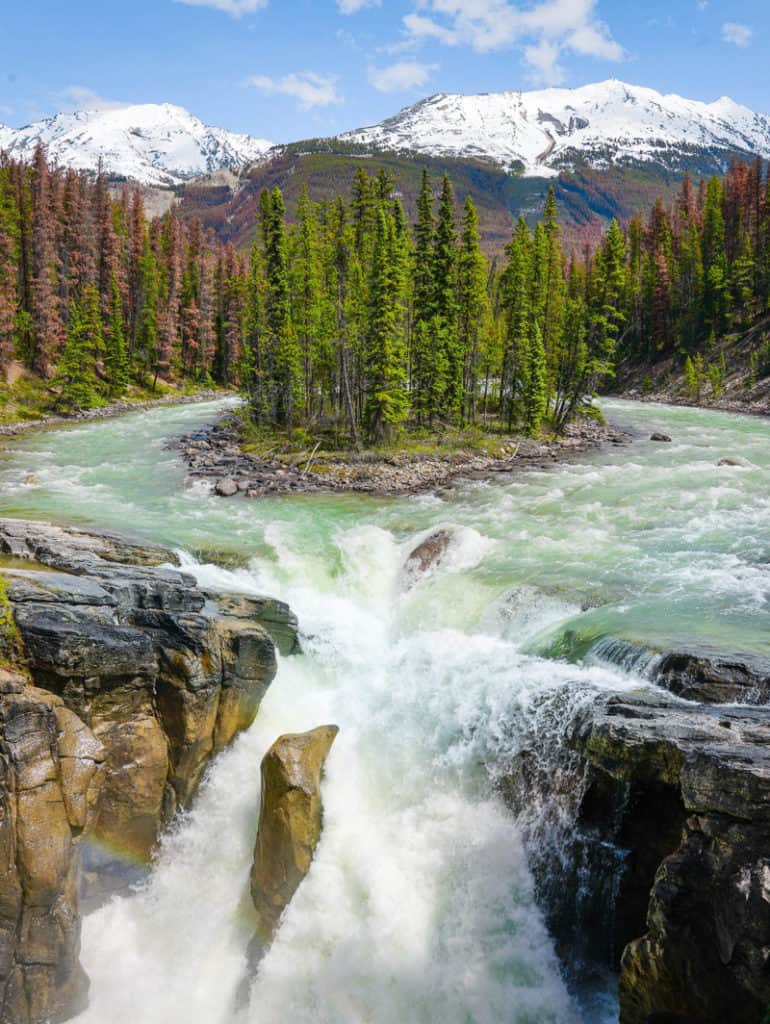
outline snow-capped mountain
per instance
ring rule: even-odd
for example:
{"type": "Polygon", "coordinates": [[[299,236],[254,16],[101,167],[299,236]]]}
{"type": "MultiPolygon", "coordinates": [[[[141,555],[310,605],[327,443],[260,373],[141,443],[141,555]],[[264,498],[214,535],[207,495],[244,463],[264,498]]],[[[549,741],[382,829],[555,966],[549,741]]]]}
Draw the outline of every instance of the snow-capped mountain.
{"type": "Polygon", "coordinates": [[[678,169],[694,152],[745,153],[770,158],[770,117],[755,113],[725,97],[709,104],[611,80],[573,89],[554,88],[537,91],[462,95],[438,94],[421,101],[382,123],[340,135],[341,141],[357,143],[375,150],[410,150],[436,157],[460,157],[490,160],[506,169],[522,164],[526,176],[551,176],[583,159],[595,167],[634,161],[653,161],[678,169]]]}
{"type": "Polygon", "coordinates": [[[101,159],[105,173],[155,186],[173,186],[194,177],[225,168],[233,168],[251,163],[265,154],[272,144],[268,141],[208,126],[183,108],[169,104],[145,104],[107,109],[83,110],[72,113],[63,113],[17,130],[0,125],[0,149],[24,159],[31,159],[38,142],[44,143],[51,161],[77,169],[95,170],[101,159]]]}

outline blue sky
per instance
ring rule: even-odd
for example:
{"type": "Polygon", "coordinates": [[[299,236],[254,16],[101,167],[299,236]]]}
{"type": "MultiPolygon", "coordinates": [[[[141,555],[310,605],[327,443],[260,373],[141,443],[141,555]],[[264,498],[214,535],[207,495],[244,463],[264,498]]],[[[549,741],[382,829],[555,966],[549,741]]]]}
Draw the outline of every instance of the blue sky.
{"type": "Polygon", "coordinates": [[[707,101],[725,94],[762,112],[769,112],[770,3],[765,0],[164,0],[76,0],[65,4],[57,0],[6,0],[0,39],[0,120],[15,127],[59,111],[110,103],[169,101],[183,106],[210,123],[280,141],[330,134],[380,120],[421,97],[439,91],[480,92],[561,84],[571,86],[613,77],[707,101]]]}

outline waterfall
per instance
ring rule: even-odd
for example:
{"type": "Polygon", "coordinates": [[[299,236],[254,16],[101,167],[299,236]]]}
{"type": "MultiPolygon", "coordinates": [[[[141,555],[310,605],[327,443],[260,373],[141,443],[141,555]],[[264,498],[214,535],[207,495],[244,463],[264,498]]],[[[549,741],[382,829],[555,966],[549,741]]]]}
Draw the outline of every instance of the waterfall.
{"type": "Polygon", "coordinates": [[[567,1024],[581,1019],[566,988],[536,896],[523,841],[524,832],[494,784],[536,736],[558,735],[567,716],[601,686],[619,682],[607,671],[559,665],[522,654],[510,640],[482,631],[468,634],[441,622],[452,614],[440,584],[484,555],[487,546],[478,534],[462,533],[458,549],[442,569],[443,580],[433,576],[404,589],[402,571],[408,546],[383,529],[365,526],[338,532],[335,557],[324,566],[292,545],[290,533],[275,526],[270,536],[278,557],[235,571],[184,559],[184,566],[208,587],[271,592],[289,601],[302,622],[304,656],[284,659],[252,729],[213,765],[193,809],[166,836],[151,878],[132,896],[115,899],[85,920],[82,960],[92,979],[91,1003],[80,1024],[230,1023],[252,921],[245,893],[259,800],[259,762],[277,735],[335,721],[342,729],[329,758],[324,785],[325,830],[310,874],[297,893],[258,975],[241,1020],[269,1024],[286,1019],[316,1024],[413,1022],[567,1024]]]}

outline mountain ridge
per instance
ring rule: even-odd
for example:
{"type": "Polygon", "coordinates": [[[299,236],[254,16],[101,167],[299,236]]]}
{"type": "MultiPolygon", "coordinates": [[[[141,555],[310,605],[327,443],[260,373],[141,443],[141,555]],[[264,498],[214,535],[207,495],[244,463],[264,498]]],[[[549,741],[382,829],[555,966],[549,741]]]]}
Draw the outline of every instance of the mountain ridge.
{"type": "Polygon", "coordinates": [[[710,104],[611,79],[579,87],[470,94],[438,93],[421,100],[377,124],[340,134],[336,139],[377,150],[409,150],[431,156],[486,159],[506,169],[528,176],[553,177],[583,161],[598,169],[618,163],[654,162],[675,170],[696,151],[740,153],[770,158],[770,116],[755,112],[724,95],[710,104]]]}
{"type": "Polygon", "coordinates": [[[171,104],[138,104],[113,108],[98,108],[58,114],[18,129],[0,125],[0,149],[15,157],[30,160],[38,143],[42,143],[52,161],[78,170],[95,171],[101,162],[108,175],[136,181],[146,186],[175,187],[193,178],[223,169],[235,169],[250,164],[264,155],[274,145],[269,141],[207,125],[184,108],[171,104]]]}
{"type": "Polygon", "coordinates": [[[287,152],[322,143],[326,151],[339,152],[354,146],[374,156],[382,152],[406,152],[430,157],[466,159],[483,162],[525,177],[553,177],[586,164],[596,170],[637,163],[656,165],[679,174],[693,162],[724,170],[734,155],[770,158],[770,118],[723,96],[709,103],[612,79],[579,87],[469,94],[441,92],[422,99],[378,123],[322,139],[275,145],[267,140],[207,125],[184,108],[170,104],[144,104],[61,113],[18,129],[0,124],[0,149],[29,160],[40,141],[56,163],[94,172],[101,161],[108,174],[150,186],[172,188],[220,170],[238,170],[287,152]]]}

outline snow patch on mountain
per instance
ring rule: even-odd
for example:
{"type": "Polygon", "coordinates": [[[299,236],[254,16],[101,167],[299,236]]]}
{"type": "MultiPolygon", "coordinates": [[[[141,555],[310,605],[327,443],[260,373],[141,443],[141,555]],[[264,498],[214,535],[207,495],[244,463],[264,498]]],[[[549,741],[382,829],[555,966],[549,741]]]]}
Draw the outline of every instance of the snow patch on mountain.
{"type": "Polygon", "coordinates": [[[109,109],[83,110],[72,113],[63,113],[19,129],[0,125],[0,149],[24,160],[30,160],[38,143],[45,145],[49,159],[58,164],[80,170],[96,170],[101,159],[104,172],[112,176],[130,179],[146,185],[168,187],[217,170],[244,166],[262,157],[273,145],[268,141],[206,125],[183,108],[169,104],[143,104],[109,109]]]}
{"type": "Polygon", "coordinates": [[[653,161],[677,168],[693,150],[748,153],[770,159],[770,119],[724,97],[709,104],[613,80],[572,89],[556,88],[526,92],[507,92],[472,95],[438,94],[421,101],[379,124],[346,133],[338,138],[377,150],[409,150],[436,157],[454,157],[489,160],[509,170],[522,164],[525,176],[551,176],[583,159],[595,167],[634,161],[653,161]]]}

